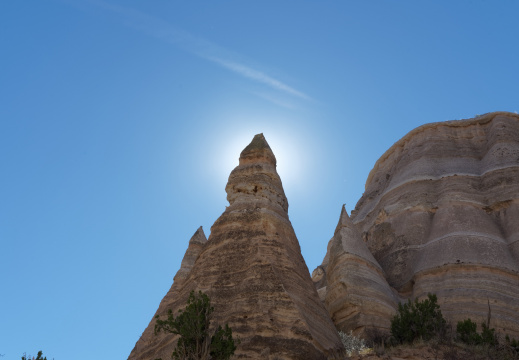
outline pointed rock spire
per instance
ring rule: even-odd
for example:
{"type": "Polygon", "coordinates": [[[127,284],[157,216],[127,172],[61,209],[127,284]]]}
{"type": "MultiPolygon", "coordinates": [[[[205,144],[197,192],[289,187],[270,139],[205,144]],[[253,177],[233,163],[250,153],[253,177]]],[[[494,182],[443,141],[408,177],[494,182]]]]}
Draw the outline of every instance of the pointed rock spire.
{"type": "Polygon", "coordinates": [[[369,250],[348,214],[343,205],[335,233],[328,246],[328,251],[321,267],[326,274],[326,280],[318,278],[319,271],[315,272],[314,281],[316,286],[320,286],[319,293],[325,304],[337,327],[344,331],[362,332],[367,327],[389,329],[389,320],[396,310],[399,299],[388,284],[382,269],[369,250]]]}
{"type": "Polygon", "coordinates": [[[241,152],[240,157],[240,165],[243,165],[249,162],[253,162],[256,163],[265,161],[276,167],[276,159],[272,151],[263,134],[262,133],[255,135],[253,139],[249,145],[241,152]]]}
{"type": "Polygon", "coordinates": [[[334,237],[335,237],[339,240],[342,247],[341,251],[353,254],[362,258],[378,269],[382,272],[382,269],[366,245],[357,229],[348,214],[343,204],[339,221],[335,231],[334,237]]]}
{"type": "Polygon", "coordinates": [[[162,300],[158,308],[151,321],[137,342],[128,359],[153,360],[161,357],[164,359],[170,359],[177,337],[159,338],[154,335],[155,320],[155,316],[167,314],[167,310],[176,306],[176,297],[178,293],[185,285],[185,280],[188,278],[195,263],[207,242],[207,239],[201,225],[196,231],[189,241],[188,247],[183,258],[180,268],[174,277],[174,281],[170,289],[162,300]]]}
{"type": "Polygon", "coordinates": [[[344,227],[348,227],[351,228],[352,226],[351,220],[350,219],[345,208],[345,204],[343,204],[341,211],[340,217],[334,233],[336,233],[341,230],[340,229],[344,227]]]}
{"type": "Polygon", "coordinates": [[[241,152],[239,164],[231,173],[226,187],[227,199],[232,206],[236,202],[247,204],[253,203],[262,204],[261,206],[273,207],[282,216],[287,218],[288,204],[282,185],[281,180],[276,170],[276,160],[274,155],[263,134],[257,134],[253,139],[249,145],[241,152]]]}
{"type": "Polygon", "coordinates": [[[188,248],[185,254],[181,263],[181,267],[176,274],[174,278],[174,283],[178,285],[179,282],[184,280],[187,277],[207,240],[204,232],[202,226],[200,226],[191,238],[189,242],[188,248]]]}
{"type": "MultiPolygon", "coordinates": [[[[180,286],[167,294],[157,313],[164,317],[170,308],[175,313],[184,306],[191,290],[201,290],[208,294],[214,309],[212,326],[228,323],[236,337],[241,341],[235,353],[235,358],[254,359],[322,359],[337,358],[343,355],[344,349],[333,323],[318,296],[301,253],[299,244],[287,214],[288,205],[279,176],[275,168],[275,158],[263,135],[259,134],[241,153],[239,165],[231,173],[226,189],[230,205],[211,227],[211,234],[186,279],[180,282],[180,286]]],[[[155,337],[145,332],[137,344],[142,346],[132,352],[129,359],[152,360],[160,356],[164,358],[171,356],[177,337],[161,334],[155,337]]],[[[152,330],[153,320],[148,328],[152,330]]]]}

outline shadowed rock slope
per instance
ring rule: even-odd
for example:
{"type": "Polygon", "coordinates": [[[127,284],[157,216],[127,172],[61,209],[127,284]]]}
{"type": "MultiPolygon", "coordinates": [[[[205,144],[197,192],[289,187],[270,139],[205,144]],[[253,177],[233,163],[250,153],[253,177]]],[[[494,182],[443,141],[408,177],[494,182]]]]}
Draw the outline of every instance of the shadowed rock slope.
{"type": "Polygon", "coordinates": [[[159,358],[166,359],[170,359],[176,343],[176,338],[169,336],[154,336],[155,318],[156,315],[162,316],[167,315],[167,311],[178,301],[175,297],[178,291],[183,287],[185,280],[189,274],[195,262],[207,241],[205,234],[201,226],[190,239],[188,247],[182,261],[181,266],[174,277],[173,283],[170,289],[161,302],[151,321],[137,342],[128,359],[155,359],[159,358]]]}
{"type": "Polygon", "coordinates": [[[396,312],[399,300],[397,293],[387,283],[384,271],[375,259],[352,222],[343,206],[340,218],[334,236],[329,242],[328,251],[325,261],[313,274],[313,280],[319,288],[319,292],[337,328],[346,331],[353,330],[357,333],[362,332],[365,327],[385,329],[389,328],[391,316],[396,312]]]}
{"type": "MultiPolygon", "coordinates": [[[[492,315],[491,326],[497,330],[517,337],[519,333],[519,115],[499,111],[467,120],[428,124],[415,129],[396,143],[377,161],[367,180],[365,192],[351,215],[351,222],[376,261],[373,269],[380,267],[378,274],[384,274],[388,284],[404,298],[424,298],[428,292],[436,293],[444,315],[454,321],[470,318],[480,323],[486,319],[489,301],[492,315]]],[[[320,271],[326,278],[327,284],[315,274],[314,278],[320,287],[331,284],[338,276],[344,283],[344,294],[332,297],[348,297],[348,289],[359,287],[352,274],[345,276],[337,273],[345,273],[344,267],[351,267],[351,261],[326,270],[326,257],[320,271]]],[[[358,322],[348,324],[351,329],[371,325],[361,318],[362,311],[349,309],[358,314],[358,322]]],[[[387,291],[382,291],[385,297],[374,296],[383,304],[392,304],[387,291]]],[[[365,275],[358,271],[355,276],[370,280],[373,273],[365,275]]],[[[332,295],[321,289],[321,295],[327,302],[332,295]]],[[[335,257],[333,246],[329,247],[328,259],[335,257]]],[[[350,306],[345,301],[343,312],[350,306]]]]}
{"type": "MultiPolygon", "coordinates": [[[[209,239],[198,256],[191,270],[177,288],[173,286],[159,306],[158,315],[165,315],[170,307],[174,313],[185,306],[190,290],[202,290],[208,294],[215,309],[212,325],[228,323],[241,342],[235,354],[235,358],[266,359],[327,359],[341,356],[344,350],[336,330],[313,285],[300,250],[299,244],[287,214],[288,205],[276,167],[276,160],[263,135],[259,133],[241,153],[238,167],[232,171],[226,189],[229,206],[212,227],[209,239]]],[[[177,340],[169,334],[152,335],[154,319],[150,324],[128,359],[154,359],[160,356],[168,359],[177,340]]]]}

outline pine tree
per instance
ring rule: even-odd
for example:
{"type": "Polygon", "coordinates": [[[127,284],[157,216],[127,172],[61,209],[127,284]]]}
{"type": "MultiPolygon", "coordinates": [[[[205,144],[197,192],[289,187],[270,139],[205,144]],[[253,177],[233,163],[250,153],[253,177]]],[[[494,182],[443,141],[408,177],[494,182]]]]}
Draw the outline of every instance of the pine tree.
{"type": "Polygon", "coordinates": [[[211,315],[215,310],[210,304],[210,300],[208,296],[200,291],[196,294],[193,290],[189,296],[186,308],[179,311],[178,317],[173,317],[172,309],[168,310],[168,318],[162,321],[157,314],[156,318],[155,335],[161,331],[174,334],[181,335],[171,357],[177,360],[206,360],[210,359],[219,360],[228,360],[234,353],[236,349],[236,345],[232,336],[232,330],[226,323],[223,329],[221,325],[217,327],[212,336],[209,335],[209,330],[211,315]]]}

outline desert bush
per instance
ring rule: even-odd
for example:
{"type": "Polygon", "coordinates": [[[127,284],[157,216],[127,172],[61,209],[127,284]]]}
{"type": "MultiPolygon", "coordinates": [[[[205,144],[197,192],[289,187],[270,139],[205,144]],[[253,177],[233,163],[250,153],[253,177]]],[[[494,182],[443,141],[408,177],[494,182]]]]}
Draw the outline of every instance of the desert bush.
{"type": "Polygon", "coordinates": [[[197,295],[193,290],[189,296],[186,308],[178,311],[180,313],[177,317],[173,317],[172,311],[168,309],[168,318],[162,321],[157,314],[156,318],[155,333],[157,335],[160,331],[180,335],[176,346],[172,355],[172,359],[183,360],[205,360],[209,359],[218,360],[227,360],[233,355],[236,348],[235,342],[232,336],[232,330],[226,323],[223,329],[220,324],[211,337],[209,334],[210,318],[215,309],[210,305],[210,300],[208,296],[200,291],[197,295]]]}
{"type": "Polygon", "coordinates": [[[498,345],[498,341],[496,333],[494,328],[490,328],[486,323],[481,323],[482,331],[480,335],[477,331],[477,325],[470,318],[463,321],[458,322],[456,330],[457,334],[457,339],[462,342],[471,345],[479,345],[484,344],[492,346],[498,345]]]}
{"type": "Polygon", "coordinates": [[[505,340],[506,344],[513,350],[519,354],[519,341],[516,339],[512,339],[507,335],[506,334],[505,340]]]}
{"type": "Polygon", "coordinates": [[[498,339],[494,328],[490,328],[487,324],[483,323],[481,324],[482,328],[481,336],[482,342],[483,344],[487,344],[493,346],[499,345],[498,344],[498,339]]]}
{"type": "Polygon", "coordinates": [[[428,298],[422,301],[414,300],[414,303],[410,300],[406,303],[398,305],[398,311],[391,321],[391,335],[396,342],[401,343],[410,343],[417,339],[429,340],[438,334],[445,333],[446,322],[437,303],[437,297],[433,294],[427,294],[428,298]]]}
{"type": "Polygon", "coordinates": [[[29,356],[27,357],[26,353],[23,354],[21,358],[23,360],[47,360],[47,358],[42,356],[42,351],[39,351],[36,358],[29,356]]]}
{"type": "Polygon", "coordinates": [[[482,343],[481,335],[477,333],[477,325],[474,321],[473,323],[470,318],[463,321],[458,321],[456,329],[457,337],[456,335],[457,340],[470,345],[476,345],[482,343]]]}
{"type": "Polygon", "coordinates": [[[359,338],[354,335],[353,334],[351,330],[349,334],[347,334],[341,331],[339,331],[339,336],[348,354],[348,356],[350,356],[355,353],[359,353],[363,350],[367,348],[367,347],[363,339],[359,338]]]}

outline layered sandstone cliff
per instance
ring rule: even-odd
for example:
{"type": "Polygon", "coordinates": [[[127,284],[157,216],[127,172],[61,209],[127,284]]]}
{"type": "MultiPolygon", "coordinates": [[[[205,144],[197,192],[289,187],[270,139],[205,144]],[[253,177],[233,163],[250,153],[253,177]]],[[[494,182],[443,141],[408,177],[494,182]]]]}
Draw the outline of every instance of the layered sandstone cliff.
{"type": "MultiPolygon", "coordinates": [[[[215,309],[213,324],[228,323],[236,337],[241,340],[234,358],[267,359],[327,359],[341,356],[343,347],[333,324],[314,287],[300,250],[299,244],[287,214],[288,205],[279,176],[276,171],[276,158],[261,133],[241,153],[238,167],[232,171],[226,189],[229,206],[212,227],[209,239],[198,255],[190,255],[188,259],[196,259],[191,269],[183,273],[178,286],[174,284],[159,306],[157,314],[162,317],[170,308],[175,313],[186,304],[187,298],[191,290],[202,290],[208,294],[215,309]]],[[[170,358],[176,338],[166,334],[153,335],[153,319],[130,355],[129,359],[141,359],[170,358]]]]}
{"type": "MultiPolygon", "coordinates": [[[[469,317],[479,323],[486,319],[489,301],[492,312],[491,326],[504,333],[519,336],[519,116],[511,113],[492,113],[469,120],[427,124],[412,131],[396,143],[377,161],[367,180],[365,192],[351,215],[352,223],[376,261],[373,269],[380,267],[389,286],[404,298],[424,298],[428,292],[437,294],[444,315],[455,322],[469,317]]],[[[374,278],[372,273],[364,274],[364,270],[344,270],[352,267],[352,260],[344,261],[332,268],[325,263],[335,256],[333,245],[319,272],[325,274],[327,283],[314,276],[323,298],[347,298],[353,292],[369,287],[361,282],[374,278]],[[338,279],[344,283],[343,294],[330,294],[330,283],[338,279]]],[[[330,310],[339,313],[355,312],[359,320],[348,324],[347,328],[354,329],[370,325],[370,320],[362,320],[365,308],[354,309],[345,301],[342,310],[333,309],[327,301],[330,310]]],[[[383,292],[385,297],[374,296],[384,304],[393,304],[383,292]]]]}

